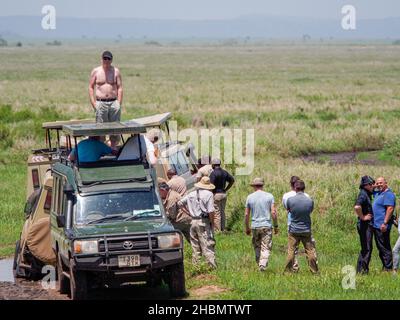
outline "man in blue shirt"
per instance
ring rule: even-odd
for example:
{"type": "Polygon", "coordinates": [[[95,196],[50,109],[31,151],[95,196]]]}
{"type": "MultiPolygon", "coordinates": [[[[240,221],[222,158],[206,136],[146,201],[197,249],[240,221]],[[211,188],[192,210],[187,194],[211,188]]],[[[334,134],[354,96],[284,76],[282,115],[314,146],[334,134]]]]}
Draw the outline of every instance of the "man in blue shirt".
{"type": "Polygon", "coordinates": [[[81,141],[78,144],[71,152],[68,158],[72,161],[76,161],[76,149],[78,149],[78,162],[95,162],[99,160],[101,156],[108,154],[115,153],[113,150],[104,143],[100,141],[100,136],[90,136],[89,138],[81,141]]]}
{"type": "Polygon", "coordinates": [[[278,234],[277,214],[274,203],[274,199],[273,194],[263,191],[264,179],[260,178],[255,178],[251,184],[255,191],[246,198],[245,221],[246,234],[248,235],[252,234],[252,241],[255,252],[256,261],[260,271],[265,271],[269,261],[269,257],[272,249],[272,226],[274,229],[274,233],[278,234]],[[250,216],[251,218],[251,229],[250,226],[250,216]]]}
{"type": "Polygon", "coordinates": [[[392,251],[390,241],[390,232],[393,221],[393,214],[396,204],[395,195],[388,186],[385,178],[381,177],[376,180],[376,187],[378,188],[378,192],[374,199],[372,210],[373,212],[373,226],[376,245],[379,251],[379,255],[383,265],[383,271],[391,271],[393,266],[392,251]]]}

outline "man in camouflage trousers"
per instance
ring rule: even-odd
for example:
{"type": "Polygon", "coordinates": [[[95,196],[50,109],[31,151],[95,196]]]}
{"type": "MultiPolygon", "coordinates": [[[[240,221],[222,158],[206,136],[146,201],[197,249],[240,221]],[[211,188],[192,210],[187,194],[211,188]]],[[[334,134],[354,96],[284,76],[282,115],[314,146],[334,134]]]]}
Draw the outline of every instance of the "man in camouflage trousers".
{"type": "Polygon", "coordinates": [[[189,214],[184,207],[179,208],[178,203],[182,198],[180,194],[170,188],[166,182],[160,182],[159,187],[160,195],[163,201],[164,208],[167,216],[170,221],[175,228],[181,231],[187,241],[190,243],[190,234],[191,218],[189,214]]]}
{"type": "Polygon", "coordinates": [[[277,215],[274,203],[274,198],[272,194],[263,191],[264,181],[262,178],[255,178],[251,184],[255,191],[246,198],[245,220],[246,234],[248,235],[252,234],[252,241],[255,252],[256,260],[260,271],[265,271],[268,264],[269,258],[272,248],[272,225],[276,235],[278,232],[277,215]],[[250,215],[251,217],[251,229],[250,226],[250,215]]]}
{"type": "Polygon", "coordinates": [[[192,248],[192,260],[195,265],[200,262],[201,255],[203,255],[210,267],[215,268],[217,267],[215,260],[215,241],[211,223],[214,213],[214,202],[213,193],[211,192],[215,187],[210,181],[209,177],[203,177],[199,182],[195,184],[196,189],[181,199],[178,203],[179,206],[186,206],[190,215],[192,218],[190,230],[190,240],[192,248]]]}

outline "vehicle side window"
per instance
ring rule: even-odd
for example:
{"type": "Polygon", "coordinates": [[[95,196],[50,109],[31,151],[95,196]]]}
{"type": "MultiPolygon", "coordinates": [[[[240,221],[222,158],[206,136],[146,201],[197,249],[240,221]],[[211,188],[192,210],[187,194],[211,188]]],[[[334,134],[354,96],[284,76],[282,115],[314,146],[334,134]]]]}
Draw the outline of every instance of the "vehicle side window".
{"type": "Polygon", "coordinates": [[[63,214],[64,200],[63,186],[63,182],[65,179],[59,176],[54,176],[53,188],[53,192],[51,202],[51,211],[57,215],[61,215],[63,214]]]}
{"type": "Polygon", "coordinates": [[[189,167],[184,155],[181,151],[178,152],[173,154],[169,156],[171,166],[176,170],[177,174],[178,175],[182,175],[187,172],[189,171],[189,167]]]}
{"type": "Polygon", "coordinates": [[[58,207],[57,208],[58,203],[58,199],[57,201],[58,196],[58,192],[59,186],[58,188],[59,182],[59,177],[55,175],[54,174],[53,183],[53,193],[51,205],[51,212],[56,213],[57,213],[58,207]]]}
{"type": "Polygon", "coordinates": [[[46,196],[44,204],[44,212],[48,214],[51,207],[52,199],[52,190],[48,189],[46,191],[46,196]]]}
{"type": "Polygon", "coordinates": [[[63,215],[64,201],[64,194],[63,189],[64,181],[65,179],[61,177],[59,180],[58,189],[58,206],[57,215],[63,215]]]}

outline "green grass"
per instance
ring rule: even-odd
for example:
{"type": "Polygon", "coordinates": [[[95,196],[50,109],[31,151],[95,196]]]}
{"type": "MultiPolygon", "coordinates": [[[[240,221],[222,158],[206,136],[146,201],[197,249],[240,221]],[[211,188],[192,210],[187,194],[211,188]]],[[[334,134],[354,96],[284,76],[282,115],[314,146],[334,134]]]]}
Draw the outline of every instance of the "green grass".
{"type": "MultiPolygon", "coordinates": [[[[359,248],[353,208],[361,175],[385,176],[396,194],[400,189],[399,146],[400,90],[398,74],[400,67],[400,52],[398,46],[372,44],[360,46],[356,44],[302,45],[275,44],[266,46],[170,46],[156,47],[115,44],[112,48],[117,66],[121,69],[125,93],[122,112],[123,120],[151,114],[171,111],[180,128],[253,128],[256,134],[255,169],[251,176],[239,177],[229,195],[227,208],[230,233],[217,236],[217,260],[220,268],[209,273],[206,268],[195,269],[190,263],[190,248],[185,253],[187,284],[190,291],[205,285],[217,285],[228,290],[208,297],[226,299],[395,299],[399,279],[380,273],[380,264],[375,248],[369,277],[357,277],[357,290],[343,290],[341,269],[346,265],[355,265],[359,248]],[[282,275],[286,257],[286,213],[279,207],[281,233],[275,237],[268,271],[260,275],[255,264],[250,238],[243,234],[244,201],[251,190],[247,184],[255,176],[264,176],[267,190],[273,194],[277,204],[287,189],[291,174],[305,179],[308,193],[315,199],[316,207],[313,216],[313,232],[316,239],[321,275],[313,276],[309,273],[303,256],[299,275],[282,275]],[[378,150],[374,156],[381,162],[377,167],[358,164],[332,166],[322,154],[320,162],[304,163],[299,156],[317,153],[378,150]]],[[[98,64],[102,46],[73,46],[45,47],[0,48],[0,169],[0,257],[11,255],[24,220],[23,208],[25,199],[26,159],[31,149],[42,146],[45,138],[40,123],[50,120],[93,117],[87,94],[89,72],[98,64]]],[[[397,230],[392,230],[392,244],[397,236],[397,230]]],[[[370,157],[361,153],[358,160],[370,157]]]]}

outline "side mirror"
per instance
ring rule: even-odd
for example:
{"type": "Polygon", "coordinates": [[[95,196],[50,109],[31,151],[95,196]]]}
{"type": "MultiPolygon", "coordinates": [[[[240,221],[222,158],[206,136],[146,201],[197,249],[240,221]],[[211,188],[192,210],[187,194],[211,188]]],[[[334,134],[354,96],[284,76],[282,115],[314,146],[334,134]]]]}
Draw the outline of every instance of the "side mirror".
{"type": "Polygon", "coordinates": [[[62,228],[65,227],[65,216],[63,215],[59,215],[61,216],[57,216],[56,219],[58,228],[62,228]]]}

